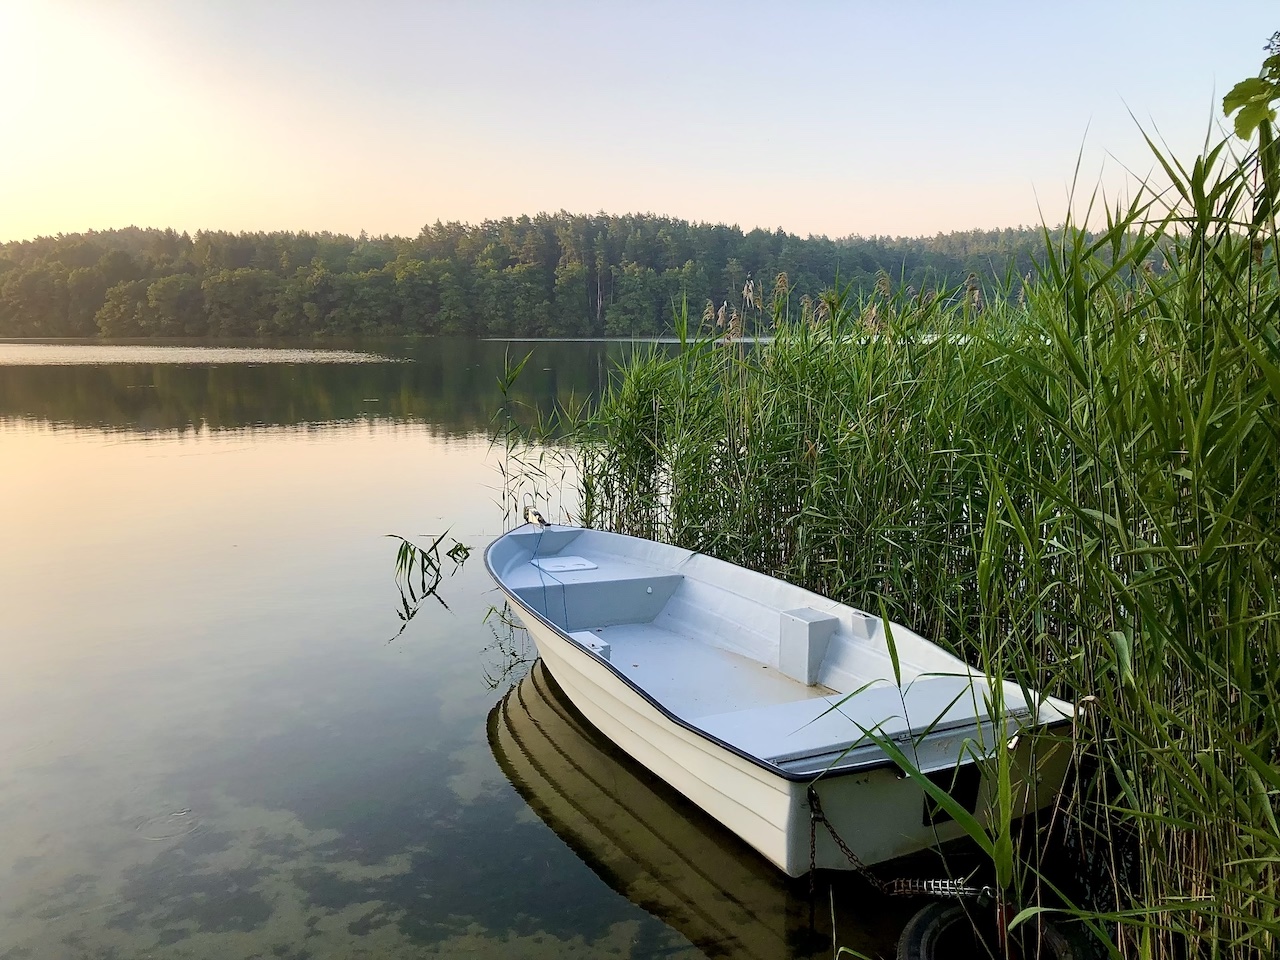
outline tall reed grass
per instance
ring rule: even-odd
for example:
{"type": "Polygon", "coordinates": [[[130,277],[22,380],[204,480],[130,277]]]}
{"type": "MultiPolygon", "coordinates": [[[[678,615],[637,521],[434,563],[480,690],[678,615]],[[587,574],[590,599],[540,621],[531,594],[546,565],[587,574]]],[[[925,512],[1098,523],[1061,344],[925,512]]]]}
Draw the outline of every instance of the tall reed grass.
{"type": "MultiPolygon", "coordinates": [[[[1280,304],[1274,223],[1254,224],[1254,157],[1232,158],[1218,145],[1188,167],[1161,158],[1174,187],[1109,210],[1103,230],[1047,233],[1044,267],[1018,298],[922,297],[881,285],[865,299],[838,288],[801,321],[778,307],[776,340],[753,348],[690,337],[679,352],[634,355],[593,412],[578,411],[573,435],[584,523],[675,543],[776,575],[863,608],[879,608],[983,667],[1081,703],[1075,738],[1078,773],[1059,813],[1077,867],[1073,901],[1116,955],[1126,957],[1272,957],[1280,930],[1280,604],[1280,304]]],[[[1018,851],[1028,876],[1043,873],[1031,844],[1018,851]]]]}

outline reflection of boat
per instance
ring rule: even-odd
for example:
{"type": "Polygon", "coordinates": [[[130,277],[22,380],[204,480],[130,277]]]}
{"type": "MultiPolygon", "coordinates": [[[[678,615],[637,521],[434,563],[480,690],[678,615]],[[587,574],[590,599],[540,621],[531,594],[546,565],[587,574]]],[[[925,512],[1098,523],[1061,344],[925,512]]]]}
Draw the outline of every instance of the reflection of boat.
{"type": "MultiPolygon", "coordinates": [[[[495,758],[513,785],[539,817],[614,889],[674,928],[708,955],[750,958],[789,958],[831,954],[830,915],[825,894],[816,912],[810,910],[806,884],[782,877],[747,846],[615,748],[572,707],[540,661],[489,713],[488,736],[495,758]]],[[[846,888],[836,897],[840,942],[869,953],[891,948],[902,919],[883,909],[859,916],[846,888]]]]}
{"type": "Polygon", "coordinates": [[[581,528],[527,524],[500,537],[486,551],[486,565],[527,625],[548,668],[576,708],[607,737],[793,877],[817,867],[850,869],[837,836],[866,864],[887,860],[963,835],[959,823],[938,815],[918,779],[903,777],[891,754],[897,752],[943,787],[980,822],[985,821],[996,788],[983,759],[1009,744],[1013,815],[1037,810],[1055,798],[1066,770],[1066,748],[1016,733],[1069,723],[1071,705],[977,674],[962,662],[905,628],[766,576],[672,546],[581,528]]]}

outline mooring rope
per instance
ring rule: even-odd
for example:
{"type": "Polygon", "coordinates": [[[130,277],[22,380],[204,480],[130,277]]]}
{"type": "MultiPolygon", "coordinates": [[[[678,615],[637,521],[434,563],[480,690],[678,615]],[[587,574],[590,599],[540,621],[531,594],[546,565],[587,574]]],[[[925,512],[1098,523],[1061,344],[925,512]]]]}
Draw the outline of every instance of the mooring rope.
{"type": "MultiPolygon", "coordinates": [[[[552,581],[561,586],[563,620],[562,625],[564,632],[569,633],[569,621],[567,609],[567,585],[537,563],[531,563],[539,572],[540,584],[543,590],[543,612],[549,620],[551,615],[548,590],[548,580],[552,581]]],[[[539,529],[539,534],[533,548],[531,561],[539,559],[541,542],[551,525],[544,521],[536,524],[539,529]]],[[[531,523],[535,521],[526,521],[531,523]]]]}

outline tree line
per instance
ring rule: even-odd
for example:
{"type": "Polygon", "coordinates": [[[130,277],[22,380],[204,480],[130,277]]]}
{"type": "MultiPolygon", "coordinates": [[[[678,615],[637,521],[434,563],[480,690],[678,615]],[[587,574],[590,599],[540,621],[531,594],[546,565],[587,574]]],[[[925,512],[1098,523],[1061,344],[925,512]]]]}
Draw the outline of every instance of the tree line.
{"type": "Polygon", "coordinates": [[[396,335],[527,336],[631,336],[670,333],[674,306],[686,301],[691,315],[743,312],[744,291],[753,290],[757,303],[780,291],[797,303],[839,283],[868,292],[876,282],[921,292],[957,285],[974,276],[988,289],[1003,288],[1031,272],[1045,245],[1039,228],[957,232],[926,238],[851,237],[838,240],[644,215],[575,215],[562,212],[468,224],[435,222],[411,238],[302,232],[240,233],[136,228],[65,234],[0,244],[0,337],[283,337],[396,335]]]}

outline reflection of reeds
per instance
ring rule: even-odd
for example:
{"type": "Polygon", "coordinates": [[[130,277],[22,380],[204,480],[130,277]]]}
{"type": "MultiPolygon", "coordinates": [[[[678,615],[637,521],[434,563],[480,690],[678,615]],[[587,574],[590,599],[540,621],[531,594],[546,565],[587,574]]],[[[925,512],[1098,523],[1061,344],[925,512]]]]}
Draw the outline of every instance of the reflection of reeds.
{"type": "Polygon", "coordinates": [[[484,650],[486,662],[483,668],[483,677],[489,689],[509,689],[517,684],[527,672],[536,655],[536,649],[527,631],[505,601],[501,608],[491,607],[484,620],[489,627],[494,640],[484,650]]]}
{"type": "Polygon", "coordinates": [[[388,535],[401,542],[396,553],[395,580],[399,595],[400,605],[396,613],[402,623],[393,640],[400,636],[420,611],[423,603],[430,597],[446,610],[450,608],[439,592],[445,577],[443,557],[453,562],[448,574],[452,576],[461,569],[470,555],[470,547],[451,537],[452,545],[442,553],[441,548],[448,534],[447,530],[424,547],[398,535],[388,535]]]}
{"type": "MultiPolygon", "coordinates": [[[[776,342],[743,351],[691,343],[678,356],[640,355],[620,372],[598,413],[577,425],[587,523],[674,542],[786,578],[832,597],[888,612],[988,669],[1084,703],[1076,727],[1079,776],[1063,807],[1070,847],[1084,866],[1072,882],[1095,931],[1125,956],[1272,956],[1280,926],[1280,829],[1275,818],[1280,781],[1280,315],[1274,233],[1238,227],[1251,221],[1251,166],[1224,164],[1221,147],[1188,169],[1168,161],[1175,201],[1165,209],[1149,193],[1111,214],[1097,237],[1068,226],[1018,300],[981,298],[975,283],[938,298],[877,291],[865,302],[840,288],[802,306],[798,323],[781,316],[776,342]]],[[[1028,879],[1036,875],[1036,851],[1024,848],[1019,856],[1028,879]]]]}

